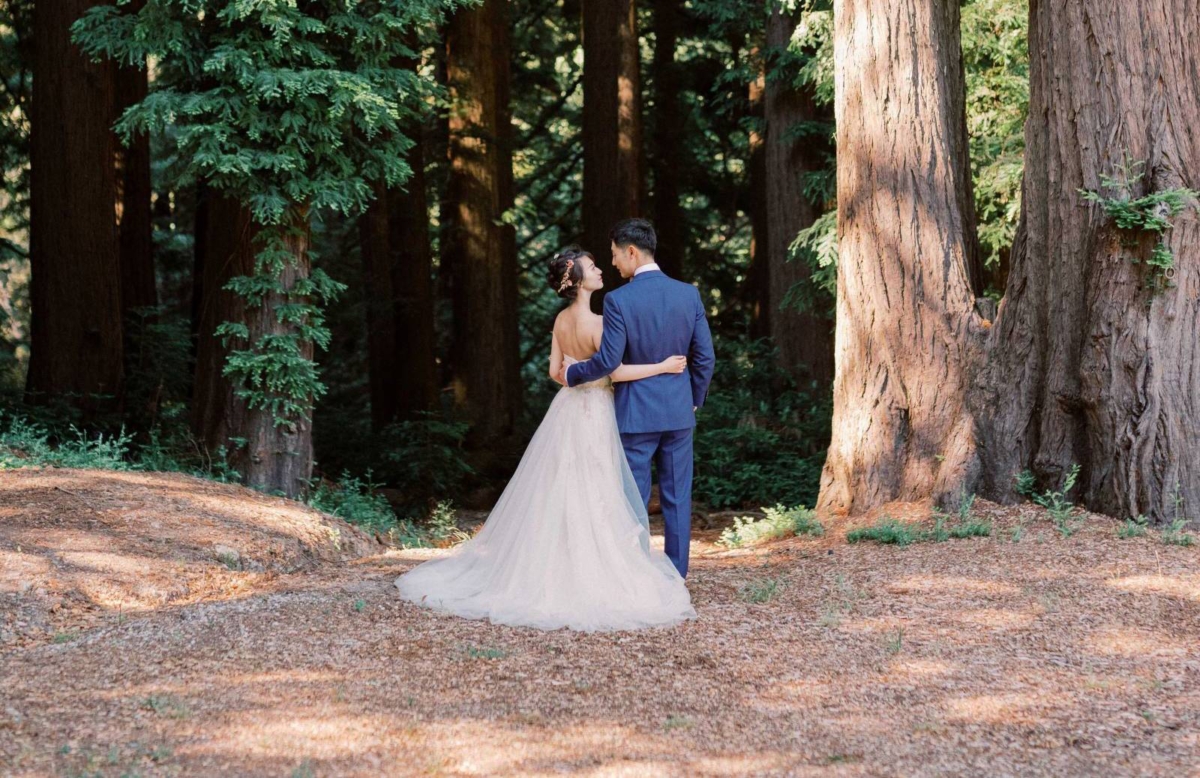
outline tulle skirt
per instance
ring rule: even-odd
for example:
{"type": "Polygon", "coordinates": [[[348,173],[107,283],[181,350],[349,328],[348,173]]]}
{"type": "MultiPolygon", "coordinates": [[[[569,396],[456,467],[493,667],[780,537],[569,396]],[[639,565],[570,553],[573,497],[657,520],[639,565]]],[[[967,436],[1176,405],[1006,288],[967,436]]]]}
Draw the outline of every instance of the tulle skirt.
{"type": "Polygon", "coordinates": [[[616,423],[611,386],[606,381],[560,390],[530,443],[514,475],[479,533],[446,557],[423,563],[395,581],[403,598],[426,607],[471,619],[488,619],[494,623],[550,630],[564,627],[584,631],[628,630],[676,624],[695,615],[685,583],[663,551],[650,547],[646,513],[624,454],[616,423]]]}

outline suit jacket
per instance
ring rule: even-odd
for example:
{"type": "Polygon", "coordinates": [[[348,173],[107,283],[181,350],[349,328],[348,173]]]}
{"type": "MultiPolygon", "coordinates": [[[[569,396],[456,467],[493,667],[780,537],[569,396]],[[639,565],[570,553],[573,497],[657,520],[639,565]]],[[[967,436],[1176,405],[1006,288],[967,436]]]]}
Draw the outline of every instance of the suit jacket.
{"type": "Polygon", "coordinates": [[[655,364],[673,355],[687,355],[689,367],[679,374],[663,374],[639,381],[617,383],[614,388],[617,422],[621,433],[659,432],[692,428],[695,424],[694,408],[704,404],[715,363],[711,334],[699,292],[691,285],[670,278],[658,270],[635,275],[629,283],[606,294],[603,309],[604,330],[600,349],[590,360],[569,366],[566,375],[568,387],[594,381],[609,375],[621,364],[655,364]]]}

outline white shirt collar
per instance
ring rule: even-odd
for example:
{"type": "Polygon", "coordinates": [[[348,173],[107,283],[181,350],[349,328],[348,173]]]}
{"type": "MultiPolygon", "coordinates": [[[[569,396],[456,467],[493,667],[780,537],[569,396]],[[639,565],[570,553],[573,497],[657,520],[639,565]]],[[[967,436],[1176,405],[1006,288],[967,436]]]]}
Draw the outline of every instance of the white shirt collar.
{"type": "Polygon", "coordinates": [[[638,275],[644,272],[657,271],[661,270],[657,263],[652,262],[638,267],[634,272],[634,276],[638,275]]]}

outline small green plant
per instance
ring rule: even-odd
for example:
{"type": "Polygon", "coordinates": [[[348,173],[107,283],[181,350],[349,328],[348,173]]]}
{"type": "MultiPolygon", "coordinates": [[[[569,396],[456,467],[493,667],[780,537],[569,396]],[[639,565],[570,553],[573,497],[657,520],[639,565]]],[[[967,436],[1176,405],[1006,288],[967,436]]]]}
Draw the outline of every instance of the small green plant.
{"type": "Polygon", "coordinates": [[[885,517],[875,524],[849,531],[846,538],[849,543],[856,543],[866,541],[871,541],[888,545],[907,546],[922,540],[923,533],[916,524],[902,523],[890,517],[885,517]]]}
{"type": "Polygon", "coordinates": [[[1034,491],[1034,476],[1027,470],[1017,476],[1016,490],[1022,495],[1030,497],[1034,503],[1044,508],[1050,515],[1060,535],[1065,538],[1070,537],[1077,532],[1083,521],[1074,504],[1068,500],[1067,496],[1076,484],[1080,471],[1079,464],[1073,464],[1068,470],[1059,489],[1050,489],[1039,494],[1034,491]]]}
{"type": "Polygon", "coordinates": [[[694,723],[690,717],[671,714],[666,720],[663,725],[664,731],[672,731],[678,729],[684,729],[691,728],[694,723]]]}
{"type": "Polygon", "coordinates": [[[731,549],[754,544],[768,540],[800,535],[819,536],[823,534],[824,528],[812,511],[803,506],[788,508],[782,505],[778,505],[768,508],[762,508],[764,517],[758,519],[751,517],[736,517],[733,525],[722,531],[718,544],[731,549]]]}
{"type": "Polygon", "coordinates": [[[1195,545],[1195,536],[1185,531],[1187,520],[1181,518],[1174,521],[1161,531],[1161,540],[1164,544],[1187,547],[1195,545]]]}
{"type": "Polygon", "coordinates": [[[354,603],[353,607],[356,613],[361,613],[365,608],[365,601],[359,597],[354,603]]]}
{"type": "Polygon", "coordinates": [[[93,436],[71,424],[68,433],[56,435],[43,425],[16,414],[0,411],[0,470],[34,466],[120,470],[129,470],[131,466],[127,459],[132,439],[123,429],[115,435],[97,434],[93,436]]]}
{"type": "Polygon", "coordinates": [[[61,644],[69,642],[75,639],[79,636],[79,633],[74,631],[59,631],[61,632],[56,632],[52,639],[53,644],[61,644]]]}
{"type": "Polygon", "coordinates": [[[896,633],[887,637],[885,644],[885,649],[888,654],[893,655],[898,654],[903,648],[904,629],[902,627],[897,629],[896,633]]]}
{"type": "MultiPolygon", "coordinates": [[[[1153,234],[1157,241],[1147,261],[1153,272],[1151,288],[1156,292],[1173,285],[1174,258],[1167,244],[1167,235],[1173,227],[1172,220],[1190,205],[1194,205],[1200,193],[1187,188],[1178,188],[1149,193],[1141,197],[1132,198],[1131,190],[1145,178],[1145,161],[1134,161],[1127,153],[1124,161],[1118,168],[1115,176],[1101,175],[1102,186],[1118,193],[1113,197],[1106,197],[1099,192],[1085,189],[1078,190],[1085,201],[1099,205],[1120,230],[1134,233],[1153,234]]],[[[1137,263],[1136,256],[1130,260],[1137,263]]]]}
{"type": "Polygon", "coordinates": [[[778,595],[784,587],[784,580],[777,578],[768,578],[752,581],[742,586],[739,592],[742,598],[748,602],[759,604],[768,602],[778,595]]]}
{"type": "Polygon", "coordinates": [[[141,707],[150,710],[159,715],[163,715],[177,719],[187,718],[190,714],[190,710],[186,704],[171,695],[152,695],[142,700],[141,707]]]}
{"type": "Polygon", "coordinates": [[[467,540],[469,536],[458,528],[456,514],[452,501],[442,501],[437,504],[430,516],[427,523],[427,532],[436,545],[452,545],[467,540]]]}
{"type": "Polygon", "coordinates": [[[1118,527],[1117,534],[1120,539],[1130,539],[1145,536],[1147,533],[1147,527],[1148,521],[1145,516],[1140,514],[1134,518],[1126,519],[1122,525],[1118,527]]]}

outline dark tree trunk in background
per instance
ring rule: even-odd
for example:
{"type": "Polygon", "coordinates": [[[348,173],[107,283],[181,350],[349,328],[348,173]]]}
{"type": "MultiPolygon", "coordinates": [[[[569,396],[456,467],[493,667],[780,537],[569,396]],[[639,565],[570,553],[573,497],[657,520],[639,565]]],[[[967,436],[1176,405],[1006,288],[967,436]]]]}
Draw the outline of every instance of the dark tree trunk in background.
{"type": "Polygon", "coordinates": [[[110,64],[92,64],[70,41],[70,27],[96,0],[56,0],[35,4],[33,16],[35,40],[31,146],[31,355],[26,389],[32,399],[63,393],[79,394],[84,407],[96,404],[87,395],[120,395],[123,378],[123,356],[120,278],[120,245],[114,210],[117,196],[116,139],[110,128],[115,118],[113,68],[110,64]]]}
{"type": "Polygon", "coordinates": [[[822,479],[819,506],[824,511],[857,513],[893,500],[933,499],[942,505],[952,500],[979,473],[972,420],[966,406],[969,379],[977,367],[986,331],[976,310],[980,273],[975,237],[968,157],[958,4],[918,0],[836,0],[835,37],[839,231],[836,367],[832,440],[822,479]]]}
{"type": "Polygon", "coordinates": [[[369,377],[373,427],[377,430],[398,419],[407,420],[436,406],[437,385],[431,251],[429,240],[424,171],[419,127],[408,130],[417,136],[418,143],[407,157],[413,174],[404,189],[386,189],[382,184],[377,187],[377,199],[359,221],[367,308],[369,377]]]}
{"type": "Polygon", "coordinates": [[[1179,187],[1200,188],[1200,51],[1200,16],[1191,0],[1130,4],[1112,0],[1092,0],[1075,4],[1031,3],[1030,15],[1031,88],[1021,217],[1005,296],[991,336],[992,347],[978,404],[983,493],[1001,500],[1014,500],[1012,478],[1020,470],[1031,469],[1044,486],[1056,485],[1073,463],[1082,467],[1079,496],[1090,509],[1121,517],[1144,515],[1160,522],[1180,517],[1200,516],[1200,404],[1200,225],[1193,210],[1179,216],[1167,242],[1175,257],[1175,286],[1155,295],[1149,288],[1152,270],[1145,262],[1155,241],[1119,233],[1098,207],[1083,203],[1077,189],[1103,190],[1105,197],[1136,196],[1179,187]],[[1145,177],[1122,193],[1101,187],[1100,175],[1114,175],[1125,154],[1146,162],[1145,177]]]}
{"type": "MultiPolygon", "coordinates": [[[[401,420],[413,419],[419,412],[432,410],[437,406],[438,390],[434,295],[422,128],[416,125],[412,130],[417,142],[407,158],[414,173],[404,189],[388,192],[389,224],[389,245],[396,328],[395,361],[401,366],[402,374],[397,386],[396,413],[401,420]]],[[[513,273],[510,280],[514,286],[505,293],[512,295],[515,306],[517,274],[513,273]]],[[[515,265],[515,248],[508,248],[512,251],[515,265]]]]}
{"type": "MultiPolygon", "coordinates": [[[[609,232],[616,221],[641,215],[640,187],[641,107],[638,42],[635,0],[582,0],[584,62],[582,135],[584,150],[584,177],[582,199],[583,247],[594,253],[604,273],[606,289],[613,289],[622,282],[611,261],[609,232]]],[[[593,306],[598,312],[602,304],[602,293],[593,296],[593,306]]]]}
{"type": "MultiPolygon", "coordinates": [[[[826,385],[833,379],[833,326],[827,317],[812,311],[798,311],[792,303],[785,305],[795,286],[811,286],[809,266],[801,260],[789,261],[790,247],[800,231],[810,226],[821,213],[821,204],[810,201],[804,193],[804,176],[823,168],[827,144],[821,139],[810,135],[797,139],[794,134],[797,124],[828,119],[828,112],[818,107],[810,89],[798,90],[777,78],[766,80],[764,103],[766,134],[764,145],[766,186],[766,266],[769,294],[769,330],[774,344],[779,350],[780,365],[801,380],[814,379],[826,385]]],[[[793,20],[776,9],[767,22],[767,51],[781,51],[788,46],[795,24],[793,20]]]]}
{"type": "Polygon", "coordinates": [[[359,220],[360,241],[367,329],[368,374],[372,427],[377,431],[395,419],[398,388],[404,366],[396,361],[397,330],[396,325],[396,296],[393,286],[392,258],[389,246],[388,201],[389,193],[382,181],[375,186],[376,198],[359,220]]]}
{"type": "MultiPolygon", "coordinates": [[[[675,0],[654,0],[655,43],[653,63],[654,91],[654,150],[653,179],[654,185],[653,218],[658,240],[657,262],[668,275],[675,278],[682,278],[686,243],[684,217],[681,206],[678,178],[681,163],[682,139],[684,119],[679,98],[680,80],[675,59],[679,21],[679,3],[675,0]]],[[[589,247],[594,251],[602,251],[597,247],[589,247]]]]}
{"type": "MultiPolygon", "coordinates": [[[[120,285],[124,320],[129,323],[132,312],[138,309],[156,306],[158,300],[152,239],[150,138],[146,133],[135,137],[129,147],[117,142],[119,240],[121,260],[120,285]]],[[[115,71],[116,115],[118,119],[124,110],[145,98],[148,89],[147,70],[143,67],[122,67],[115,71]]],[[[145,5],[145,0],[134,0],[128,11],[135,12],[145,5]]]]}
{"type": "Polygon", "coordinates": [[[455,308],[454,374],[452,379],[456,403],[472,425],[471,438],[476,445],[510,434],[520,408],[517,266],[514,228],[497,223],[512,204],[511,120],[508,106],[509,48],[506,4],[498,0],[488,0],[482,6],[460,9],[450,21],[447,38],[447,75],[451,98],[447,221],[445,257],[453,277],[455,308]]]}
{"type": "MultiPolygon", "coordinates": [[[[313,451],[310,420],[299,419],[277,427],[271,412],[252,408],[235,393],[240,386],[222,373],[231,349],[244,348],[245,342],[235,341],[226,346],[214,333],[223,321],[240,322],[248,327],[252,344],[267,334],[285,332],[288,328],[277,320],[275,309],[285,298],[277,292],[267,295],[261,306],[249,307],[240,296],[224,288],[232,277],[254,274],[257,229],[248,211],[233,199],[210,192],[203,286],[193,405],[193,428],[203,447],[214,457],[220,446],[225,446],[231,464],[249,486],[267,492],[278,492],[293,498],[303,495],[312,474],[313,451]]],[[[297,230],[287,241],[294,260],[280,279],[286,291],[309,274],[307,213],[298,210],[294,217],[297,230]]],[[[311,341],[302,350],[302,357],[313,358],[311,341]]]]}
{"type": "Polygon", "coordinates": [[[770,255],[768,241],[769,229],[766,192],[767,182],[766,155],[764,144],[764,107],[765,75],[761,65],[757,77],[749,84],[748,95],[750,118],[757,125],[749,132],[749,192],[747,207],[750,213],[751,229],[750,258],[745,297],[750,309],[750,333],[753,338],[768,337],[771,333],[770,269],[768,264],[770,255]]]}
{"type": "MultiPolygon", "coordinates": [[[[190,337],[191,337],[190,362],[193,377],[197,376],[196,363],[202,329],[202,315],[205,298],[204,284],[209,226],[209,216],[210,196],[208,186],[199,182],[194,188],[195,205],[193,233],[194,237],[191,294],[190,337]]],[[[191,391],[194,398],[196,389],[194,384],[191,391]]]]}

